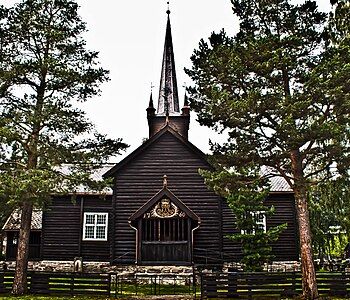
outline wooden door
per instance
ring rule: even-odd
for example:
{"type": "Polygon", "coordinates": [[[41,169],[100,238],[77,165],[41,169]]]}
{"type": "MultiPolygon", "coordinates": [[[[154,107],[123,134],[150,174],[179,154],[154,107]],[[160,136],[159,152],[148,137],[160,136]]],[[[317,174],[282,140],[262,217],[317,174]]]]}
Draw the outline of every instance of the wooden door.
{"type": "Polygon", "coordinates": [[[175,217],[173,218],[155,218],[143,219],[139,221],[140,238],[141,236],[139,245],[140,249],[140,258],[142,263],[159,263],[163,264],[180,263],[190,263],[191,261],[192,244],[191,237],[191,220],[185,217],[175,217]]]}

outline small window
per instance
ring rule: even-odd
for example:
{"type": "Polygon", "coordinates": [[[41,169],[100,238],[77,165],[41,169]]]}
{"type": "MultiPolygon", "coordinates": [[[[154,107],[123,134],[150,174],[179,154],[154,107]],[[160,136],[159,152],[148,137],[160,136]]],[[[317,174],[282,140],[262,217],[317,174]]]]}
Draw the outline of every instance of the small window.
{"type": "Polygon", "coordinates": [[[89,212],[85,213],[84,214],[83,240],[88,241],[107,241],[107,235],[108,217],[108,213],[87,213],[89,212]]]}
{"type": "MultiPolygon", "coordinates": [[[[255,222],[256,226],[256,228],[260,231],[266,232],[266,215],[264,211],[257,211],[255,212],[249,212],[250,216],[252,216],[255,222]]],[[[248,234],[251,232],[249,232],[246,230],[241,230],[241,234],[248,234]]],[[[253,234],[255,234],[255,230],[253,229],[251,233],[253,234]]]]}

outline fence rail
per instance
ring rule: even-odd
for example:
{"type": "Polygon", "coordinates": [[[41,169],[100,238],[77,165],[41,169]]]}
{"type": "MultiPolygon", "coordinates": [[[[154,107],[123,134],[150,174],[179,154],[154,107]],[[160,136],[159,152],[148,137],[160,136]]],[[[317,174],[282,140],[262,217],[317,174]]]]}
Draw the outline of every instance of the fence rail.
{"type": "MultiPolygon", "coordinates": [[[[31,294],[40,294],[55,295],[53,294],[70,295],[86,294],[97,295],[109,295],[111,288],[111,275],[107,274],[71,273],[65,273],[29,272],[27,277],[28,283],[28,289],[31,294]]],[[[9,293],[12,287],[14,274],[13,272],[0,272],[0,293],[9,293]]]]}
{"type": "MultiPolygon", "coordinates": [[[[301,278],[301,273],[297,272],[273,273],[264,272],[258,273],[229,272],[227,273],[201,273],[201,299],[216,298],[251,298],[255,296],[274,297],[278,298],[283,297],[293,297],[302,293],[301,278]]],[[[327,273],[321,272],[317,274],[317,279],[319,294],[323,296],[350,296],[350,273],[327,273]]]]}
{"type": "MultiPolygon", "coordinates": [[[[281,273],[273,272],[250,273],[238,272],[203,272],[195,275],[163,274],[132,274],[128,275],[118,274],[69,273],[43,272],[28,272],[28,291],[33,294],[60,295],[104,295],[114,297],[123,297],[153,295],[174,295],[185,294],[195,296],[201,295],[201,299],[220,298],[252,298],[258,296],[271,298],[291,297],[302,294],[301,272],[285,272],[281,273]],[[195,284],[200,281],[201,285],[199,290],[195,284]]],[[[350,297],[350,273],[342,272],[318,272],[317,277],[318,288],[321,296],[335,296],[350,297]]],[[[0,294],[9,293],[12,287],[14,272],[0,272],[0,294]]]]}

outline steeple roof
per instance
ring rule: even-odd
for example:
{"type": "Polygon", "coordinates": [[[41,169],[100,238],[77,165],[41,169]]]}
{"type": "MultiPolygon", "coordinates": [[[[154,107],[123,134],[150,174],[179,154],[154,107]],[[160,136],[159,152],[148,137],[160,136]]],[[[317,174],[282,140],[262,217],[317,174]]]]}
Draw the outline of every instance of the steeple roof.
{"type": "Polygon", "coordinates": [[[180,114],[179,104],[177,83],[175,65],[173,46],[172,39],[170,20],[170,12],[168,9],[167,13],[168,15],[167,22],[164,49],[162,65],[161,74],[158,105],[157,110],[157,115],[176,115],[180,114]]]}

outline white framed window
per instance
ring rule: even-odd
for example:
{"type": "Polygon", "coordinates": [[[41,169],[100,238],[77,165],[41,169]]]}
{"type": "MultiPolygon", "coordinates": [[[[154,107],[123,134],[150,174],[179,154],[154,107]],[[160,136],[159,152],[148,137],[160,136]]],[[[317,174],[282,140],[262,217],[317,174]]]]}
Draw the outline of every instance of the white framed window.
{"type": "Polygon", "coordinates": [[[84,213],[83,234],[83,240],[86,241],[107,241],[108,219],[108,213],[101,213],[86,212],[84,213]]]}
{"type": "MultiPolygon", "coordinates": [[[[265,211],[258,211],[254,212],[248,212],[253,218],[258,229],[260,231],[266,232],[267,228],[266,223],[266,216],[265,211]]],[[[246,230],[241,230],[241,234],[247,234],[250,233],[246,230]]],[[[255,229],[253,229],[251,234],[255,234],[255,229]]]]}

